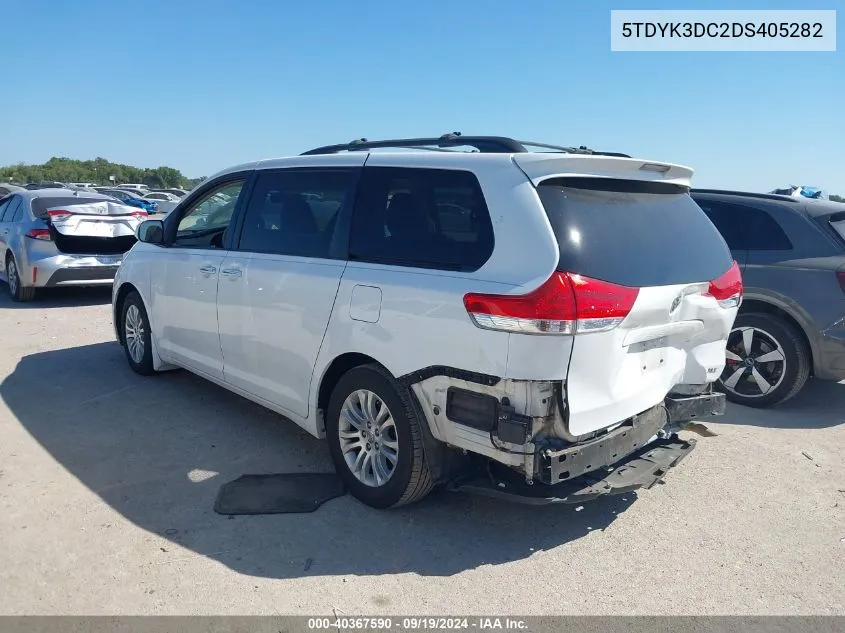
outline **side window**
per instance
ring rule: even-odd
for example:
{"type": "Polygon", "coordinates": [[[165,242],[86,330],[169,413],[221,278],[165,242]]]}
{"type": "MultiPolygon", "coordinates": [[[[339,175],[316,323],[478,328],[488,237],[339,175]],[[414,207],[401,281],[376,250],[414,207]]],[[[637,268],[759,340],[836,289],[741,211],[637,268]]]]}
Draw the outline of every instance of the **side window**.
{"type": "Polygon", "coordinates": [[[845,219],[834,220],[830,219],[830,224],[839,235],[845,240],[845,219]]]}
{"type": "Polygon", "coordinates": [[[745,248],[749,250],[791,250],[793,246],[784,231],[774,218],[767,212],[761,209],[738,205],[738,215],[740,219],[741,227],[746,244],[745,248]]]}
{"type": "Polygon", "coordinates": [[[11,196],[0,200],[0,221],[3,221],[3,217],[12,200],[11,196]]]}
{"type": "Polygon", "coordinates": [[[432,169],[365,167],[354,211],[350,240],[350,259],[395,265],[451,270],[474,271],[481,267],[493,252],[493,231],[489,213],[479,184],[473,173],[465,171],[432,169]]]}
{"type": "Polygon", "coordinates": [[[744,241],[737,214],[737,208],[732,205],[704,200],[696,201],[720,233],[725,240],[729,248],[733,250],[745,249],[744,241]]]}
{"type": "Polygon", "coordinates": [[[228,227],[236,206],[237,201],[245,182],[243,179],[225,183],[208,192],[188,207],[179,221],[173,245],[180,246],[205,248],[212,247],[222,247],[222,234],[228,227]]]}
{"type": "Polygon", "coordinates": [[[20,196],[12,196],[9,203],[2,214],[0,214],[0,221],[7,222],[12,222],[16,221],[16,216],[20,218],[20,211],[22,202],[20,196]]]}
{"type": "Polygon", "coordinates": [[[11,222],[19,222],[23,217],[25,205],[22,198],[18,198],[19,203],[11,218],[11,222]]]}
{"type": "Polygon", "coordinates": [[[245,213],[238,250],[296,256],[319,258],[329,258],[339,212],[343,205],[348,204],[356,174],[356,170],[298,169],[260,172],[245,213]]]}

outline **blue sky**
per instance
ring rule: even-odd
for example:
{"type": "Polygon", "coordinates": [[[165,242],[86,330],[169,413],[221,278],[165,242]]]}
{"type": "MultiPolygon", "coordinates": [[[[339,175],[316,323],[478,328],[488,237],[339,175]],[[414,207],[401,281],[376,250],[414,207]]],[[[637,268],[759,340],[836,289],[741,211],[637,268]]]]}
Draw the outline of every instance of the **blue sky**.
{"type": "Polygon", "coordinates": [[[3,98],[0,102],[0,164],[43,161],[54,155],[83,159],[98,157],[148,167],[170,164],[193,178],[247,160],[298,153],[314,146],[360,137],[429,136],[456,130],[466,134],[490,134],[624,152],[693,166],[697,185],[764,190],[789,184],[810,184],[845,195],[845,44],[835,53],[626,53],[610,51],[610,9],[788,9],[840,9],[839,24],[845,14],[844,2],[767,1],[725,2],[558,0],[426,0],[401,2],[397,0],[133,1],[94,0],[62,3],[47,0],[4,3],[2,56],[3,98]]]}

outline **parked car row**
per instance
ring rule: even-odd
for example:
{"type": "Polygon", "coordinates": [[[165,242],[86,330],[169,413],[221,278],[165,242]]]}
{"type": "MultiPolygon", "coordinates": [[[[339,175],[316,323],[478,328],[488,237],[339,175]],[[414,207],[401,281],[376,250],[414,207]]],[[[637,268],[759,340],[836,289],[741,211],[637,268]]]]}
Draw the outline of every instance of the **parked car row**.
{"type": "Polygon", "coordinates": [[[30,190],[59,189],[105,193],[114,197],[129,205],[144,209],[152,213],[167,213],[173,209],[182,197],[189,192],[182,189],[174,188],[151,189],[147,185],[131,183],[107,186],[100,186],[93,183],[84,182],[66,183],[47,181],[49,182],[29,183],[22,186],[9,183],[0,183],[0,196],[16,191],[30,190]]]}
{"type": "MultiPolygon", "coordinates": [[[[691,189],[691,169],[610,152],[526,143],[503,137],[452,136],[361,142],[317,148],[297,157],[240,165],[209,178],[161,220],[139,216],[132,249],[124,251],[112,285],[115,330],[131,369],[143,375],[181,367],[280,413],[327,442],[337,470],[354,496],[378,508],[416,502],[438,484],[539,500],[575,500],[650,486],[694,449],[676,434],[690,420],[723,413],[725,397],[758,407],[781,402],[795,394],[811,374],[820,378],[845,379],[845,208],[829,202],[780,196],[691,189]]],[[[92,213],[45,202],[47,233],[57,249],[65,236],[50,210],[93,228],[92,213]]],[[[135,222],[117,212],[100,214],[100,223],[135,222]]],[[[114,227],[112,238],[130,237],[114,227]]]]}

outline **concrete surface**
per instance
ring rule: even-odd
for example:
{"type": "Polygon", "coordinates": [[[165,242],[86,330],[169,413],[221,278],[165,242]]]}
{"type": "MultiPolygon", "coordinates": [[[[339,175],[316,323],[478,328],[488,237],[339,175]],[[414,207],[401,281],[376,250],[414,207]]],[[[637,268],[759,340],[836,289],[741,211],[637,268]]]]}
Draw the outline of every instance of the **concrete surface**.
{"type": "Polygon", "coordinates": [[[245,473],[321,470],[330,466],[325,446],[279,417],[183,371],[144,379],[128,370],[121,347],[113,341],[108,290],[51,293],[34,304],[13,305],[1,287],[0,310],[0,614],[664,614],[844,614],[845,603],[845,384],[813,383],[791,403],[771,412],[732,407],[719,423],[707,422],[719,437],[701,438],[695,452],[656,489],[573,507],[528,508],[446,492],[399,511],[375,512],[347,497],[331,501],[313,514],[225,519],[211,510],[219,485],[245,473]]]}

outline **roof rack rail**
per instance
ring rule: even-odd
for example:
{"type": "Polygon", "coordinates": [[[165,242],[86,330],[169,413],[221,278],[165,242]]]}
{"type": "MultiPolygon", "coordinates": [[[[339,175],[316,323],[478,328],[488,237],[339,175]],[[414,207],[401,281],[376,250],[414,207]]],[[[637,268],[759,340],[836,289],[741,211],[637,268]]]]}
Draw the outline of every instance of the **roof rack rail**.
{"type": "Polygon", "coordinates": [[[782,201],[799,202],[800,200],[796,198],[782,194],[762,193],[742,191],[714,189],[704,188],[691,188],[690,193],[725,195],[782,201]]]}
{"type": "Polygon", "coordinates": [[[346,151],[358,151],[382,148],[413,149],[420,149],[432,151],[453,151],[448,148],[471,147],[480,153],[529,153],[529,147],[553,150],[557,152],[630,158],[627,154],[612,152],[601,152],[590,149],[585,146],[575,147],[567,147],[527,141],[519,141],[508,137],[494,136],[464,136],[459,132],[452,132],[438,137],[377,140],[371,141],[365,138],[356,139],[347,143],[324,146],[312,149],[302,153],[301,155],[331,154],[346,151]]]}

